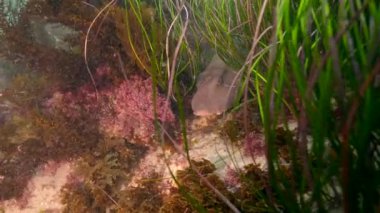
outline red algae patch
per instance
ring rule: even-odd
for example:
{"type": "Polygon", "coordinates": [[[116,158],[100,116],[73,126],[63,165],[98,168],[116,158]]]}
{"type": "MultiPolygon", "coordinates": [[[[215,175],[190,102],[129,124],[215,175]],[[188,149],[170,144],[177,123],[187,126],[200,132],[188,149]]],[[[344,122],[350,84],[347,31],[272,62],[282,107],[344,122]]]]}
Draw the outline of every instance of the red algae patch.
{"type": "Polygon", "coordinates": [[[173,124],[175,120],[175,116],[170,108],[170,103],[166,101],[164,96],[158,94],[154,104],[153,99],[153,84],[151,78],[145,79],[137,75],[131,76],[117,85],[110,85],[109,82],[104,82],[105,77],[111,72],[109,67],[103,66],[98,68],[95,77],[96,84],[101,85],[96,92],[90,83],[84,85],[72,92],[56,92],[45,104],[46,109],[50,112],[58,111],[63,114],[68,118],[74,120],[79,117],[82,113],[86,113],[99,121],[99,131],[110,137],[132,139],[137,139],[145,143],[150,141],[155,131],[154,125],[155,115],[154,109],[156,112],[157,118],[160,122],[173,124]]]}

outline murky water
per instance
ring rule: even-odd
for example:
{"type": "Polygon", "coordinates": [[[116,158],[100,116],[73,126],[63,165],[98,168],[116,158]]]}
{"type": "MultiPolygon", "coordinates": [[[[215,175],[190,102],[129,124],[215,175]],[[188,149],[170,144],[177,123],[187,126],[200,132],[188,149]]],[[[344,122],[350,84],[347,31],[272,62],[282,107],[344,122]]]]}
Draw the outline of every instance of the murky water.
{"type": "MultiPolygon", "coordinates": [[[[0,42],[0,212],[34,212],[39,211],[62,212],[108,212],[111,208],[124,212],[158,212],[160,208],[174,209],[186,209],[190,207],[186,202],[176,207],[177,199],[184,201],[177,189],[168,168],[172,168],[172,172],[180,171],[180,181],[193,187],[194,193],[199,193],[199,178],[186,168],[188,162],[182,151],[183,146],[179,131],[178,114],[170,105],[161,90],[154,87],[154,82],[133,59],[133,55],[125,44],[126,39],[119,28],[124,24],[124,7],[115,6],[107,15],[97,21],[87,37],[89,27],[99,11],[100,1],[84,1],[74,0],[56,1],[34,0],[27,1],[3,0],[0,4],[2,36],[0,42]],[[166,128],[167,136],[158,141],[155,126],[155,120],[166,128]],[[121,14],[121,23],[115,17],[121,14]]],[[[196,118],[191,114],[190,96],[185,98],[189,127],[188,140],[193,144],[190,152],[193,158],[200,161],[195,165],[208,167],[204,172],[213,177],[209,180],[229,194],[221,179],[232,172],[233,165],[241,167],[252,162],[252,158],[234,145],[226,147],[230,137],[222,134],[225,120],[196,118]],[[234,160],[230,157],[231,153],[240,157],[234,160]]],[[[216,81],[218,86],[231,80],[219,75],[216,81]]],[[[196,194],[205,198],[216,196],[211,189],[205,193],[196,194]]],[[[223,202],[217,201],[218,209],[228,209],[223,202]]],[[[222,104],[222,108],[215,112],[220,114],[229,107],[222,104]]],[[[261,135],[255,135],[255,140],[263,140],[261,135]]],[[[224,95],[219,95],[220,102],[224,102],[224,95]]],[[[263,156],[257,161],[264,165],[263,156]]],[[[210,76],[206,76],[202,81],[210,80],[210,76]]]]}

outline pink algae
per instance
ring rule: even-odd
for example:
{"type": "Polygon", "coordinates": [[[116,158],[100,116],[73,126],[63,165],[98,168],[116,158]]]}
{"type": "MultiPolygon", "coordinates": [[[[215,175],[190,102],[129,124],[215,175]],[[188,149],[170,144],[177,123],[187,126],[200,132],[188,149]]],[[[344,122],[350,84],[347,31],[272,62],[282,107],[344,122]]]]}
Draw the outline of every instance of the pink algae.
{"type": "Polygon", "coordinates": [[[128,139],[139,139],[145,142],[149,141],[154,134],[155,128],[154,129],[155,111],[158,121],[164,123],[173,124],[175,120],[175,116],[170,108],[170,104],[163,95],[157,93],[154,105],[153,100],[153,84],[150,78],[144,79],[140,76],[134,75],[124,80],[118,85],[103,82],[111,73],[111,69],[107,66],[103,66],[98,68],[94,76],[97,85],[103,85],[98,90],[97,96],[92,84],[88,83],[80,87],[75,91],[63,92],[56,92],[50,99],[45,102],[45,108],[50,112],[60,112],[68,118],[74,120],[78,119],[85,114],[86,115],[96,117],[99,130],[110,137],[120,137],[128,139]]]}

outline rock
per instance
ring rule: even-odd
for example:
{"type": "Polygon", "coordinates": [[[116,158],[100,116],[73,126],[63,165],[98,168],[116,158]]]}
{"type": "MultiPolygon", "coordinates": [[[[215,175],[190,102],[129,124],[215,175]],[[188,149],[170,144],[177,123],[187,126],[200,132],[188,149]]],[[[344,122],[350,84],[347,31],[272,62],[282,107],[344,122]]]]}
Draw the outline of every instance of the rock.
{"type": "Polygon", "coordinates": [[[31,33],[35,42],[46,46],[65,51],[69,53],[76,53],[80,52],[80,47],[71,45],[67,40],[79,38],[79,32],[63,24],[59,23],[52,23],[48,22],[44,19],[39,17],[32,17],[30,20],[31,33]]]}
{"type": "Polygon", "coordinates": [[[201,116],[218,115],[224,112],[231,107],[237,93],[239,84],[241,79],[233,69],[229,67],[221,60],[219,56],[215,55],[210,63],[206,68],[199,76],[197,82],[197,90],[195,94],[192,99],[191,104],[194,115],[201,116]]]}

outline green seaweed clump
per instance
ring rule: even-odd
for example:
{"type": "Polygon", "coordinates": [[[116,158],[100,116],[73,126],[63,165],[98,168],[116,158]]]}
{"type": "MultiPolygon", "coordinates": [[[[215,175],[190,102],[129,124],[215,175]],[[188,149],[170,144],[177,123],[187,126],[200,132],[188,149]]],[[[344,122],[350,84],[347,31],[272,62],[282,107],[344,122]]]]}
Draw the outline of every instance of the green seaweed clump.
{"type": "Polygon", "coordinates": [[[129,143],[123,139],[103,139],[94,150],[83,155],[77,165],[76,174],[72,181],[65,185],[61,192],[62,201],[65,205],[64,212],[106,212],[110,210],[118,210],[122,209],[121,203],[125,202],[125,194],[122,189],[124,184],[128,183],[131,175],[128,175],[137,164],[146,151],[145,147],[141,145],[137,145],[129,143]]]}
{"type": "Polygon", "coordinates": [[[91,191],[89,187],[85,184],[84,183],[77,180],[72,182],[65,185],[61,190],[62,199],[62,203],[66,204],[65,208],[63,211],[64,213],[75,212],[91,212],[92,202],[93,204],[94,200],[91,195],[91,191]]]}
{"type": "MultiPolygon", "coordinates": [[[[288,129],[281,127],[276,129],[275,147],[278,150],[279,156],[285,163],[281,164],[277,170],[282,173],[286,180],[284,181],[279,179],[278,181],[283,183],[283,184],[288,186],[295,190],[295,189],[301,192],[305,193],[310,190],[310,185],[303,183],[301,174],[302,172],[302,162],[297,143],[298,143],[295,138],[295,133],[288,129]]],[[[312,163],[311,164],[312,168],[315,161],[314,157],[311,154],[310,158],[312,163]]]]}
{"type": "Polygon", "coordinates": [[[276,145],[277,150],[279,150],[279,156],[286,162],[290,163],[292,159],[291,158],[296,156],[293,156],[297,154],[295,153],[296,147],[295,148],[296,141],[292,138],[295,138],[294,132],[282,127],[280,127],[276,129],[275,147],[276,145]]]}
{"type": "Polygon", "coordinates": [[[267,203],[268,199],[266,190],[269,186],[269,182],[268,178],[267,173],[263,171],[257,166],[253,164],[248,164],[250,165],[245,166],[244,171],[240,174],[240,178],[241,185],[237,191],[234,194],[235,199],[237,200],[238,206],[243,212],[257,213],[258,212],[272,212],[270,208],[268,207],[267,203]]]}
{"type": "MultiPolygon", "coordinates": [[[[230,212],[229,207],[221,200],[220,200],[212,189],[208,187],[204,180],[203,180],[190,168],[177,171],[177,179],[179,186],[179,190],[173,193],[169,197],[165,199],[164,204],[160,210],[161,213],[180,212],[196,212],[200,211],[205,212],[230,212]]],[[[217,175],[212,173],[217,169],[212,163],[205,159],[201,161],[190,161],[208,181],[225,196],[231,200],[232,198],[231,193],[227,189],[223,182],[217,175]]]]}
{"type": "Polygon", "coordinates": [[[158,186],[156,180],[161,180],[161,177],[156,173],[149,175],[149,180],[144,180],[139,182],[137,187],[130,187],[120,192],[120,197],[118,202],[119,206],[118,212],[122,212],[136,213],[145,212],[158,212],[163,203],[162,192],[158,186]]]}
{"type": "Polygon", "coordinates": [[[51,76],[47,75],[41,75],[34,73],[23,72],[17,74],[11,79],[9,88],[3,93],[7,100],[11,102],[19,107],[27,108],[36,106],[36,104],[42,101],[51,91],[51,86],[55,83],[55,79],[51,76]]]}
{"type": "Polygon", "coordinates": [[[244,135],[244,129],[242,123],[237,120],[229,120],[225,122],[221,128],[220,133],[228,138],[232,143],[236,143],[242,139],[243,139],[244,135]]]}

